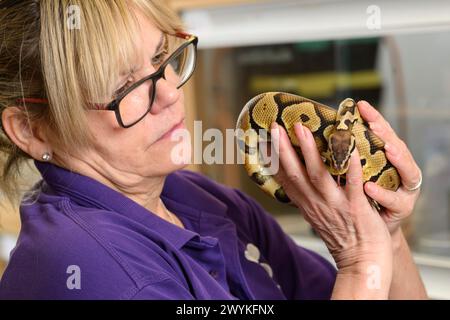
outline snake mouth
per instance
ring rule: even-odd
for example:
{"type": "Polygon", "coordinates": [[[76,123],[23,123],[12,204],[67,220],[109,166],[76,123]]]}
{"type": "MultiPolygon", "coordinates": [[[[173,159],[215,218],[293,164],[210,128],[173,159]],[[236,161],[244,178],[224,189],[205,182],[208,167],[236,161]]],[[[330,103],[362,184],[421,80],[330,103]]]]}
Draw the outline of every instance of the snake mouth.
{"type": "Polygon", "coordinates": [[[348,170],[349,164],[348,162],[337,162],[333,159],[332,158],[331,165],[331,166],[334,172],[333,173],[333,174],[338,175],[344,175],[346,174],[348,170]]]}

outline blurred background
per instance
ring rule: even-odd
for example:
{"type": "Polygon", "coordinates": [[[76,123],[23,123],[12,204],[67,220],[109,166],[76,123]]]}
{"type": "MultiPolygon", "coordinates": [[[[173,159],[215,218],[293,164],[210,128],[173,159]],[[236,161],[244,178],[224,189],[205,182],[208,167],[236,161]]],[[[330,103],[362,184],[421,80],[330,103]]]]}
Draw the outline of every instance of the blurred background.
{"type": "MultiPolygon", "coordinates": [[[[193,131],[193,120],[201,120],[203,131],[209,128],[233,129],[240,110],[251,97],[266,91],[283,91],[301,95],[334,107],[344,98],[364,99],[379,109],[412,151],[423,172],[422,193],[412,219],[405,224],[404,231],[412,248],[431,298],[450,299],[450,26],[450,0],[413,1],[399,0],[394,1],[332,0],[291,1],[285,0],[171,0],[171,4],[181,15],[188,31],[199,36],[199,56],[196,73],[185,89],[188,112],[188,124],[193,131]]],[[[313,249],[330,259],[326,249],[295,209],[279,204],[260,190],[248,177],[242,166],[234,164],[214,164],[198,163],[190,166],[191,170],[199,171],[220,182],[242,190],[254,197],[271,213],[275,216],[282,226],[300,245],[313,249]]],[[[14,246],[20,226],[18,213],[5,205],[0,212],[0,275],[14,246]]],[[[35,171],[29,170],[29,181],[36,179],[35,171]]]]}

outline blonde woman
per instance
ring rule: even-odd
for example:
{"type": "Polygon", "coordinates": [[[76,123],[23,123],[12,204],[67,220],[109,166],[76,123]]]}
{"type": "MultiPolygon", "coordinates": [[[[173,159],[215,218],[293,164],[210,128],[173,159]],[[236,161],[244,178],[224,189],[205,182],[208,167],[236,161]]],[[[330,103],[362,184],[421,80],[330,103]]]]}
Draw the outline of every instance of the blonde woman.
{"type": "Polygon", "coordinates": [[[320,256],[296,245],[258,203],[240,191],[223,186],[199,174],[181,170],[186,166],[171,161],[171,149],[180,142],[170,139],[174,132],[185,127],[185,108],[182,86],[194,72],[197,37],[183,33],[177,18],[161,1],[151,0],[34,0],[10,1],[0,0],[0,102],[3,133],[1,143],[3,155],[2,191],[12,199],[17,198],[19,167],[28,159],[32,159],[43,178],[20,200],[21,228],[18,240],[0,284],[0,299],[316,299],[343,298],[425,298],[426,294],[399,226],[402,219],[409,216],[419,192],[417,186],[421,173],[409,152],[381,116],[366,103],[358,104],[362,114],[389,146],[388,155],[401,174],[404,185],[394,194],[367,184],[365,191],[386,208],[382,216],[372,209],[365,197],[357,154],[353,158],[346,188],[338,189],[323,167],[309,131],[297,128],[302,150],[307,155],[305,168],[300,164],[282,131],[280,155],[283,168],[279,176],[289,194],[325,242],[336,262],[337,270],[320,256]],[[79,13],[80,23],[68,23],[68,14],[79,13]],[[370,282],[374,271],[378,278],[370,282]]]}

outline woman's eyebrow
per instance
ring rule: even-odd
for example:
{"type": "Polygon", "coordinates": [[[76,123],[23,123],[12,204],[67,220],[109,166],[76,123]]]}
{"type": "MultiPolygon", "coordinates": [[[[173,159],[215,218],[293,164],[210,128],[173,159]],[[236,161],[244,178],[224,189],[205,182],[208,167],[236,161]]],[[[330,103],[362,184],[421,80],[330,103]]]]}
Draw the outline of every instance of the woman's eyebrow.
{"type": "MultiPolygon", "coordinates": [[[[164,35],[164,33],[161,33],[161,36],[158,44],[153,55],[155,55],[162,49],[165,44],[165,40],[166,38],[164,35]]],[[[128,77],[138,71],[138,68],[134,68],[131,70],[125,71],[120,73],[120,79],[121,80],[126,77],[128,77]]],[[[120,83],[121,81],[119,81],[119,82],[120,83]]]]}

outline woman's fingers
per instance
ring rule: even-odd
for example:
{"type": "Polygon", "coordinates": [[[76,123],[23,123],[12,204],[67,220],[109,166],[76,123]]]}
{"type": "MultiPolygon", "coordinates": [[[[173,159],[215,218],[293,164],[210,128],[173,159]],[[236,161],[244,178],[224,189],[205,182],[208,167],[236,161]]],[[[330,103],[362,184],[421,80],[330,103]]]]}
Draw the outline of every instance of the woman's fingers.
{"type": "Polygon", "coordinates": [[[358,109],[363,119],[367,121],[371,129],[379,138],[385,142],[385,149],[387,158],[399,172],[403,185],[408,189],[414,188],[421,181],[421,172],[412,155],[406,145],[396,134],[387,121],[383,118],[381,114],[366,101],[360,101],[358,104],[358,109]]]}
{"type": "Polygon", "coordinates": [[[278,134],[271,136],[278,136],[279,159],[282,169],[279,176],[284,179],[288,180],[289,183],[293,183],[295,187],[303,193],[307,192],[311,192],[313,190],[308,180],[305,168],[301,163],[296,153],[291,144],[286,132],[283,127],[280,126],[275,123],[273,123],[270,130],[278,130],[278,134]]]}
{"type": "Polygon", "coordinates": [[[413,189],[420,183],[422,178],[420,169],[409,151],[405,145],[401,146],[397,146],[392,144],[386,144],[385,147],[386,155],[388,159],[397,170],[401,178],[402,184],[406,189],[413,189]]]}
{"type": "Polygon", "coordinates": [[[392,191],[382,188],[384,187],[379,186],[375,183],[371,182],[367,182],[364,186],[364,189],[367,195],[372,199],[376,201],[383,207],[391,211],[397,212],[401,210],[404,204],[399,200],[401,200],[397,192],[392,191]]]}
{"type": "Polygon", "coordinates": [[[346,175],[346,189],[348,197],[350,201],[354,201],[354,200],[358,201],[364,198],[362,169],[358,149],[357,151],[356,147],[350,159],[349,168],[346,175]]]}
{"type": "Polygon", "coordinates": [[[330,198],[337,189],[337,184],[332,177],[326,168],[319,153],[313,136],[310,130],[302,125],[301,123],[295,123],[294,130],[299,141],[299,144],[304,158],[309,179],[311,183],[325,198],[330,198]]]}
{"type": "Polygon", "coordinates": [[[394,149],[405,149],[404,144],[401,140],[396,134],[390,125],[376,109],[371,106],[367,101],[361,101],[357,103],[358,109],[362,117],[368,124],[372,132],[380,138],[386,145],[390,146],[394,149]]]}
{"type": "Polygon", "coordinates": [[[413,211],[419,193],[414,193],[407,191],[402,188],[396,191],[387,190],[373,182],[368,182],[364,184],[364,189],[368,197],[376,201],[383,208],[381,216],[386,223],[392,235],[401,225],[402,220],[410,216],[413,211]]]}

